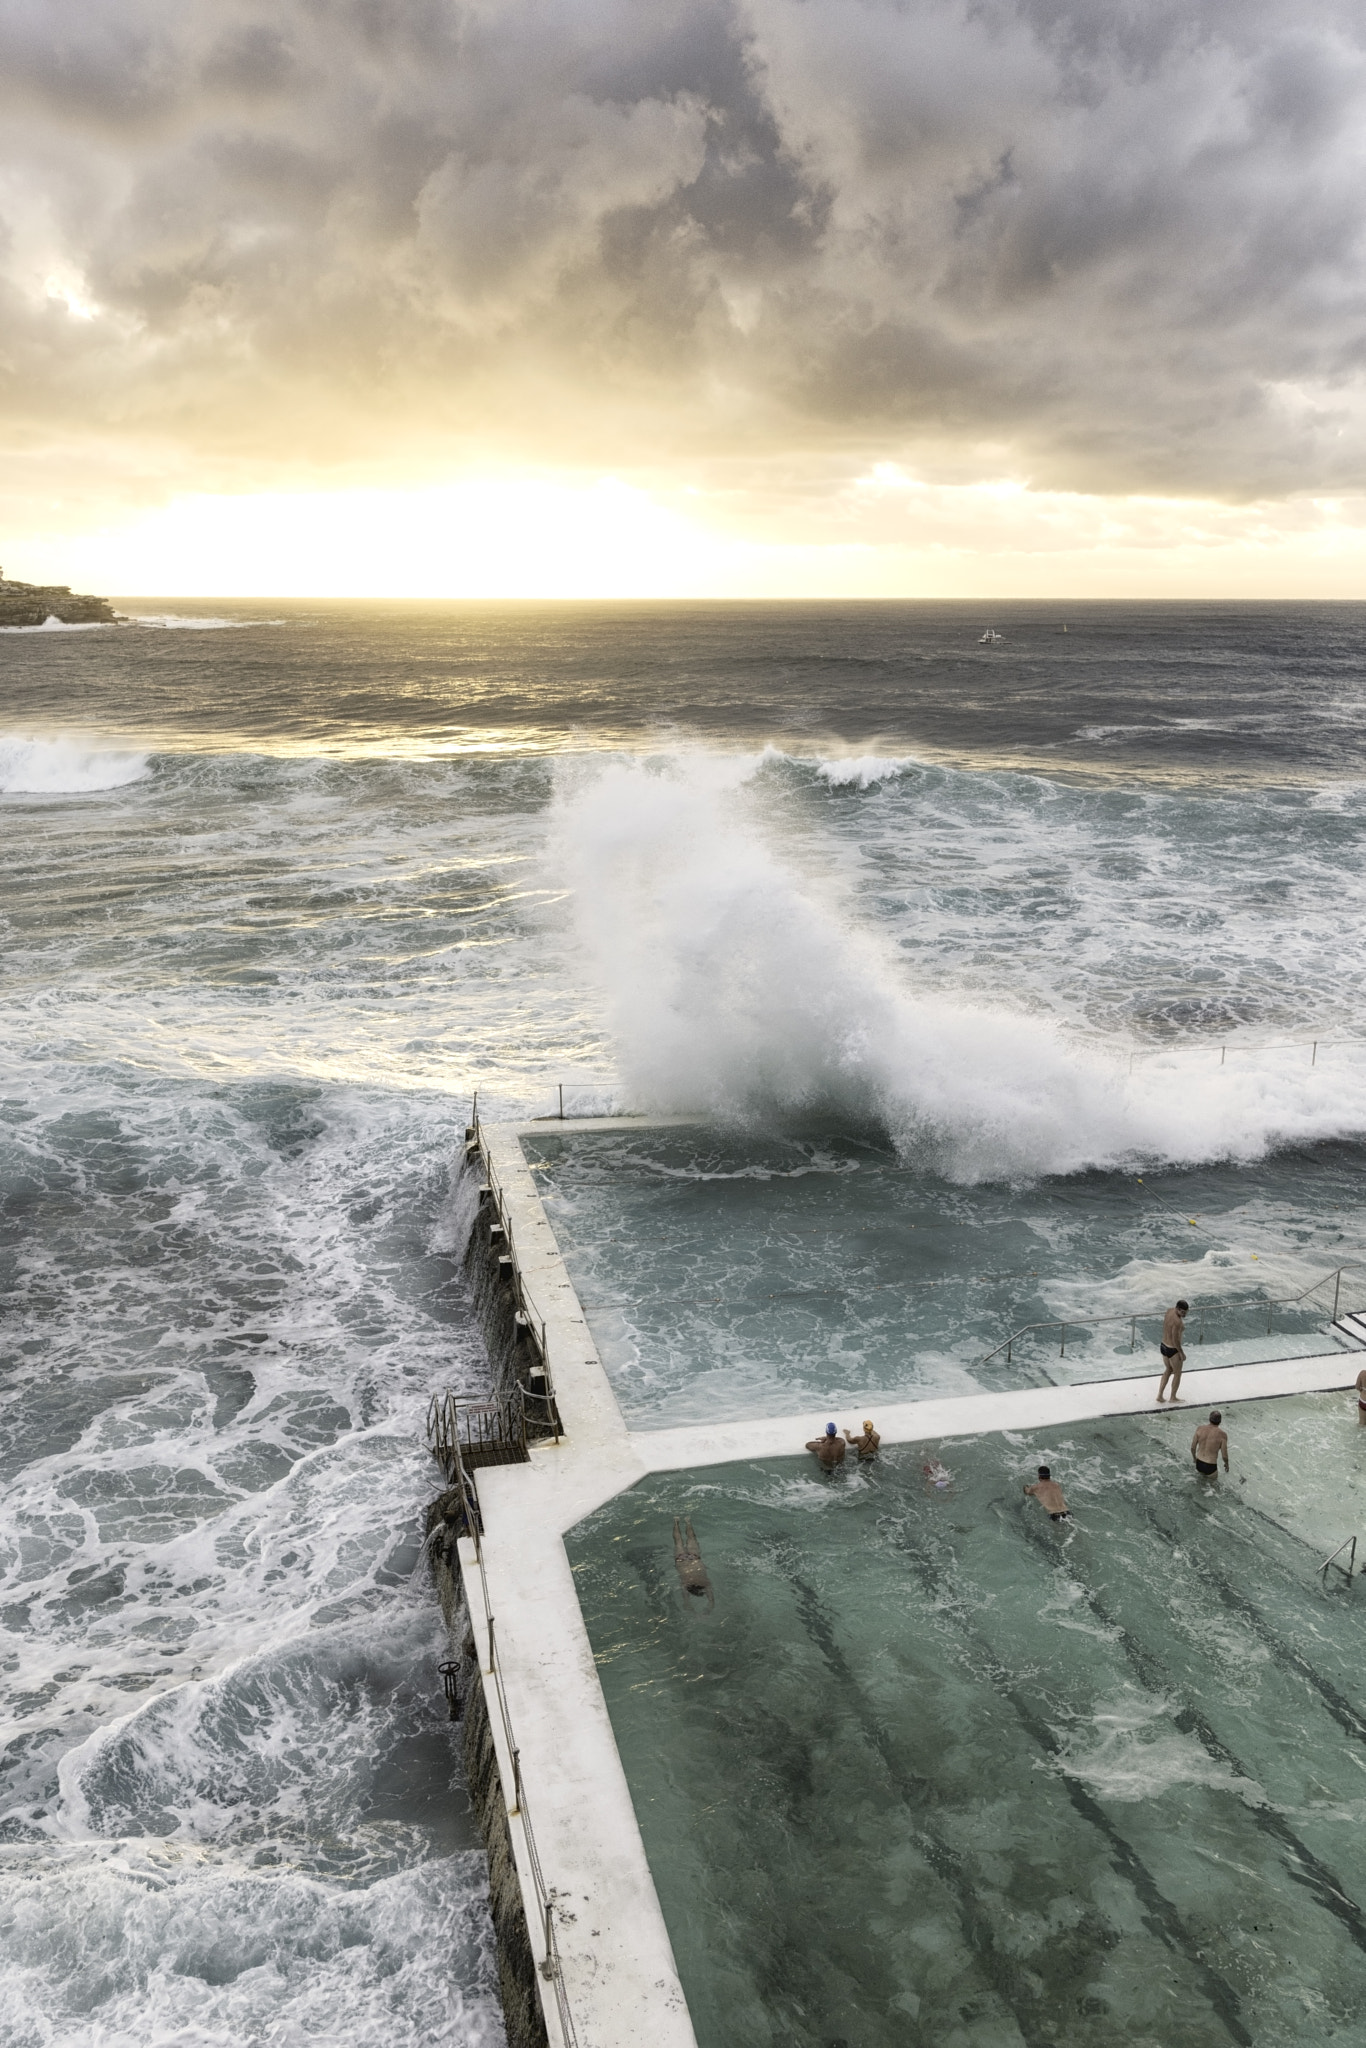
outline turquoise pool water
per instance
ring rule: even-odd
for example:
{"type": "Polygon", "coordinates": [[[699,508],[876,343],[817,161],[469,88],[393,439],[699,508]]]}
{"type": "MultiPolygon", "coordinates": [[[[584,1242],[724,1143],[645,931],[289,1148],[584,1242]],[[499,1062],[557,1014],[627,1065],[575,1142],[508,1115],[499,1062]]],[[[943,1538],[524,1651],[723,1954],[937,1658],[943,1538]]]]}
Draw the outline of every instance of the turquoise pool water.
{"type": "Polygon", "coordinates": [[[892,1451],[874,1468],[823,1479],[811,1464],[787,1460],[651,1478],[579,1526],[568,1547],[601,1677],[701,2048],[1219,2048],[1366,2041],[1366,1715],[1360,1702],[1366,1587],[1316,1567],[1342,1535],[1366,1532],[1366,1437],[1348,1396],[1246,1404],[1229,1415],[1233,1474],[1201,1483],[1188,1458],[1191,1413],[892,1451]],[[716,1591],[714,1611],[683,1594],[674,1567],[670,1525],[690,1514],[716,1591]],[[1021,1490],[1042,1458],[1064,1485],[1075,1520],[1054,1525],[1021,1490]],[[940,1487],[921,1468],[933,1458],[952,1476],[940,1487]]]}
{"type": "Polygon", "coordinates": [[[830,1126],[789,1137],[704,1127],[589,1133],[549,1125],[523,1142],[617,1398],[635,1428],[861,1401],[1157,1371],[1158,1310],[1182,1295],[1195,1305],[1187,1337],[1195,1363],[1243,1361],[1329,1348],[1321,1330],[1333,1303],[1332,1283],[1298,1309],[1268,1311],[1266,1298],[1298,1294],[1353,1257],[1342,1303],[1366,1301],[1366,1217],[1358,1148],[1325,1145],[1246,1166],[1044,1178],[1027,1184],[958,1185],[905,1165],[874,1140],[830,1126]],[[1011,1351],[982,1361],[1015,1330],[1045,1322],[1011,1351]]]}

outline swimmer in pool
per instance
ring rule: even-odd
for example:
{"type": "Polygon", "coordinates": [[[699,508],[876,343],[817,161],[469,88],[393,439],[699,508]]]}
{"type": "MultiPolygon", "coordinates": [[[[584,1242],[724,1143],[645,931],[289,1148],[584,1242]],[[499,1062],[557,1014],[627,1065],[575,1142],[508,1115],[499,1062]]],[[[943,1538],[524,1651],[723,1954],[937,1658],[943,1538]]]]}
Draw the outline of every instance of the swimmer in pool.
{"type": "Polygon", "coordinates": [[[682,1586],[686,1594],[694,1598],[705,1597],[709,1612],[714,1608],[714,1590],[701,1555],[697,1539],[690,1520],[680,1521],[675,1519],[673,1525],[675,1563],[682,1586]]]}
{"type": "Polygon", "coordinates": [[[876,1459],[880,1443],[880,1434],[875,1430],[871,1420],[865,1420],[862,1425],[862,1435],[856,1438],[846,1428],[844,1435],[847,1443],[856,1447],[859,1462],[869,1462],[876,1459]]]}
{"type": "Polygon", "coordinates": [[[1024,1493],[1036,1498],[1055,1523],[1070,1518],[1070,1511],[1067,1507],[1060,1485],[1052,1479],[1050,1468],[1046,1465],[1039,1465],[1037,1484],[1024,1483],[1024,1493]]]}
{"type": "Polygon", "coordinates": [[[938,1460],[933,1460],[922,1465],[923,1473],[930,1485],[939,1490],[945,1490],[951,1485],[952,1476],[948,1469],[938,1460]]]}
{"type": "Polygon", "coordinates": [[[1159,1403],[1163,1402],[1169,1378],[1171,1382],[1170,1400],[1174,1403],[1179,1400],[1179,1386],[1185,1361],[1184,1342],[1184,1323],[1190,1304],[1184,1300],[1180,1300],[1166,1312],[1159,1347],[1163,1362],[1163,1370],[1157,1397],[1159,1403]]]}
{"type": "Polygon", "coordinates": [[[1216,1476],[1219,1457],[1221,1453],[1225,1472],[1229,1472],[1228,1436],[1221,1426],[1221,1412],[1211,1411],[1208,1423],[1197,1428],[1191,1442],[1191,1449],[1198,1474],[1203,1477],[1216,1476]]]}
{"type": "Polygon", "coordinates": [[[1357,1411],[1359,1423],[1366,1424],[1366,1367],[1359,1372],[1355,1385],[1355,1389],[1357,1397],[1357,1411]]]}
{"type": "Polygon", "coordinates": [[[806,1443],[805,1448],[814,1454],[825,1471],[832,1471],[845,1460],[846,1446],[834,1421],[826,1425],[825,1435],[806,1443]]]}

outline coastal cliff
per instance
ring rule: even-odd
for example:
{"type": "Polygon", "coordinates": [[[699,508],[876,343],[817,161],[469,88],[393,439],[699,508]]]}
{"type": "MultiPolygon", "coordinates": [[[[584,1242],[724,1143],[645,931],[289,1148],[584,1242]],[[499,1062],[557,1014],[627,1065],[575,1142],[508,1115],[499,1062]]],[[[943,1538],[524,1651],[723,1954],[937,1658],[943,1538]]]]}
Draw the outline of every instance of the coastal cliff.
{"type": "Polygon", "coordinates": [[[41,626],[51,617],[65,624],[117,624],[117,616],[106,598],[73,593],[68,586],[38,586],[6,579],[0,571],[0,627],[41,626]]]}

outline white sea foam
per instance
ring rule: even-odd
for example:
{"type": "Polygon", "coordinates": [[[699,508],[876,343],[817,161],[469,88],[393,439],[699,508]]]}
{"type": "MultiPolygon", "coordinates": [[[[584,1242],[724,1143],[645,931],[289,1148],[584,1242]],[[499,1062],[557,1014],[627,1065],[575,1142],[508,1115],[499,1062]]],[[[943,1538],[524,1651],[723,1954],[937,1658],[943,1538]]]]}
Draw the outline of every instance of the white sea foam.
{"type": "Polygon", "coordinates": [[[464,1113],[264,1084],[229,1092],[148,1078],[157,1043],[148,1036],[143,1074],[123,1083],[101,1068],[25,1067],[27,1117],[9,1133],[3,1168],[34,1188],[43,1215],[14,1277],[7,1449],[16,1458],[0,1502],[0,1667],[14,1746],[5,1788],[10,1845],[0,1864],[0,2036],[27,2045],[334,2041],[355,2048],[499,2043],[483,1853],[451,1779],[459,1770],[435,1670],[445,1635],[418,1557],[416,1513],[434,1485],[420,1438],[428,1394],[471,1371],[475,1343],[410,1289],[411,1253],[444,1265],[459,1221],[444,1214],[440,1166],[464,1113]],[[115,1153],[129,1166],[112,1216],[100,1190],[115,1153]],[[386,1218],[395,1204],[412,1205],[396,1236],[386,1218]]]}
{"type": "Polygon", "coordinates": [[[0,734],[0,794],[83,794],[119,788],[142,778],[150,771],[147,752],[103,749],[76,738],[39,738],[15,734],[0,734]]]}
{"type": "Polygon", "coordinates": [[[199,631],[232,630],[260,624],[281,624],[281,620],[246,620],[212,616],[183,615],[171,613],[128,613],[130,623],[143,627],[167,630],[194,630],[199,631]]]}
{"type": "Polygon", "coordinates": [[[34,633],[87,632],[105,630],[113,622],[105,621],[65,622],[50,614],[41,624],[29,626],[11,626],[0,628],[3,632],[21,634],[34,633]]]}
{"type": "Polygon", "coordinates": [[[869,755],[853,758],[839,758],[821,761],[817,768],[817,775],[832,787],[856,787],[864,791],[916,769],[923,765],[911,757],[882,757],[869,755]]]}
{"type": "Polygon", "coordinates": [[[1108,1800],[1129,1803],[1160,1798],[1164,1793],[1198,1786],[1203,1792],[1228,1791],[1254,1805],[1265,1804],[1265,1793],[1254,1781],[1215,1761],[1196,1735],[1179,1731],[1173,1724],[1176,1703],[1128,1691],[1096,1704],[1089,1725],[1077,1728],[1069,1737],[1054,1768],[1083,1783],[1108,1800]]]}
{"type": "MultiPolygon", "coordinates": [[[[577,919],[605,997],[627,1084],[642,1106],[747,1115],[828,1107],[881,1119],[905,1157],[920,1156],[961,1180],[1073,1172],[1147,1159],[1186,1163],[1253,1159],[1276,1145],[1366,1130],[1366,1070],[1316,1068],[1253,1049],[1217,1068],[1201,1046],[1173,1047],[1128,1068],[1133,1039],[1099,1040],[1022,1006],[1006,975],[983,987],[979,961],[970,962],[975,987],[917,989],[905,958],[839,890],[837,874],[799,870],[727,774],[694,757],[663,770],[620,761],[567,788],[560,805],[557,863],[574,884],[577,919]]],[[[1034,865],[1057,900],[1061,845],[1055,829],[1034,865]]],[[[959,866],[970,875],[975,849],[963,845],[959,866]]]]}

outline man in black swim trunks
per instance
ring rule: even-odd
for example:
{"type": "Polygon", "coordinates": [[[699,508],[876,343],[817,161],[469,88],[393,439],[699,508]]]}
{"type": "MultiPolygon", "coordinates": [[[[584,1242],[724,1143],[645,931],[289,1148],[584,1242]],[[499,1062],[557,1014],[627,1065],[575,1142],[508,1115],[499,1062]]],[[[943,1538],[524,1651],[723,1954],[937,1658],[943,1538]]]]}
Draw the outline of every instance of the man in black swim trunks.
{"type": "Polygon", "coordinates": [[[1225,1472],[1229,1472],[1228,1436],[1221,1426],[1221,1412],[1211,1411],[1208,1423],[1197,1428],[1191,1441],[1191,1449],[1198,1474],[1203,1477],[1216,1476],[1219,1457],[1221,1453],[1225,1472]]]}
{"type": "Polygon", "coordinates": [[[1051,1520],[1058,1522],[1071,1518],[1060,1485],[1052,1480],[1050,1468],[1041,1464],[1038,1468],[1038,1480],[1036,1484],[1024,1483],[1024,1494],[1034,1496],[1048,1512],[1051,1520]]]}
{"type": "Polygon", "coordinates": [[[1174,1404],[1179,1398],[1178,1390],[1185,1361],[1184,1342],[1184,1321],[1190,1305],[1186,1300],[1179,1300],[1166,1312],[1159,1347],[1163,1361],[1163,1369],[1157,1401],[1163,1403],[1169,1378],[1171,1379],[1171,1400],[1174,1404]]]}

